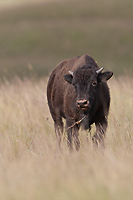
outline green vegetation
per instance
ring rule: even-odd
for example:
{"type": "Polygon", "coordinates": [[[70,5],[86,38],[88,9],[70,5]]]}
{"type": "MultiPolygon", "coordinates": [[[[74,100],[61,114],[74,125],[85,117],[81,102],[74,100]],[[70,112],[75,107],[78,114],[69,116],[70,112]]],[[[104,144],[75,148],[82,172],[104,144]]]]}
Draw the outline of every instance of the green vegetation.
{"type": "Polygon", "coordinates": [[[119,1],[111,0],[106,1],[90,0],[76,1],[67,1],[51,2],[47,3],[43,1],[37,4],[32,4],[20,6],[9,9],[1,9],[0,16],[1,31],[0,32],[0,72],[1,76],[11,77],[17,74],[21,77],[24,76],[35,75],[40,77],[46,75],[55,67],[57,63],[64,59],[79,55],[88,54],[98,61],[99,65],[105,67],[105,69],[112,69],[115,73],[117,75],[125,73],[130,75],[133,71],[132,68],[133,58],[132,54],[133,48],[133,25],[133,14],[132,10],[133,2],[132,0],[117,0],[119,1]]]}

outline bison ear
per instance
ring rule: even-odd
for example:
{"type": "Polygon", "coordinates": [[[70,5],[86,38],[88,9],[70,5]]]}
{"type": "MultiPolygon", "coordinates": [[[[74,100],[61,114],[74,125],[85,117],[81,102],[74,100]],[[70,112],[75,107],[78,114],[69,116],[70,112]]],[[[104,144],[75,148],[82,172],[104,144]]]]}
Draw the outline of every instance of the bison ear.
{"type": "Polygon", "coordinates": [[[64,75],[65,82],[66,81],[71,84],[73,79],[73,76],[71,74],[68,74],[64,75]]]}
{"type": "Polygon", "coordinates": [[[100,80],[98,81],[103,81],[103,82],[108,80],[113,76],[113,72],[109,71],[99,74],[98,79],[100,80]]]}

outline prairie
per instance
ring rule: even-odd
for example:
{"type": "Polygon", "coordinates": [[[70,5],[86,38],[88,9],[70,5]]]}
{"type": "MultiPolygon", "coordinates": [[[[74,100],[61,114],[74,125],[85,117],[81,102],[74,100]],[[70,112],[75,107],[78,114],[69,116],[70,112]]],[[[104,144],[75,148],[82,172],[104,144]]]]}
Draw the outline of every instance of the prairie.
{"type": "MultiPolygon", "coordinates": [[[[133,81],[132,77],[133,73],[133,58],[132,54],[133,50],[133,25],[132,0],[103,0],[99,2],[98,0],[71,0],[26,0],[1,0],[0,3],[0,109],[0,199],[5,200],[72,200],[86,200],[90,199],[95,200],[133,200],[133,135],[133,81]],[[84,54],[88,54],[98,61],[99,66],[113,71],[115,75],[109,82],[111,97],[111,104],[109,118],[109,124],[106,136],[106,146],[105,150],[93,147],[89,132],[80,131],[81,149],[77,152],[70,153],[67,147],[66,140],[66,133],[64,132],[62,143],[62,152],[57,148],[53,122],[50,115],[47,104],[46,89],[48,75],[58,62],[62,61],[61,60],[84,54]]],[[[92,135],[96,129],[93,127],[92,135]]]]}
{"type": "Polygon", "coordinates": [[[66,136],[64,131],[62,146],[62,151],[60,152],[56,145],[56,140],[53,123],[47,106],[46,91],[47,78],[43,78],[39,80],[34,79],[24,79],[23,81],[19,78],[14,78],[12,81],[6,80],[0,84],[0,178],[0,199],[6,200],[10,199],[17,200],[25,199],[26,200],[46,199],[50,200],[53,199],[64,200],[71,199],[75,200],[86,199],[97,199],[101,200],[106,199],[115,200],[119,199],[123,200],[127,199],[129,200],[133,198],[133,191],[132,189],[133,181],[133,115],[132,111],[133,105],[133,92],[132,88],[133,82],[132,78],[126,77],[122,77],[117,79],[113,78],[109,82],[111,97],[111,104],[109,118],[109,125],[106,136],[106,148],[103,150],[94,147],[88,135],[88,140],[85,132],[80,131],[81,148],[78,152],[74,151],[73,153],[69,153],[66,143],[66,136]]]}

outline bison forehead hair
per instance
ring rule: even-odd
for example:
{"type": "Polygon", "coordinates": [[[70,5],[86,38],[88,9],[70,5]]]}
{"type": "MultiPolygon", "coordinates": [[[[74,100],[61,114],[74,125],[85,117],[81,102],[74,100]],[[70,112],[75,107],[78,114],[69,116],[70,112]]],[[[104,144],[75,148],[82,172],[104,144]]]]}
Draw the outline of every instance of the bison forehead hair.
{"type": "Polygon", "coordinates": [[[97,79],[98,75],[96,72],[96,71],[97,70],[92,67],[84,66],[80,68],[79,68],[74,72],[73,77],[73,83],[79,82],[77,83],[81,84],[86,83],[90,81],[95,80],[97,79]]]}

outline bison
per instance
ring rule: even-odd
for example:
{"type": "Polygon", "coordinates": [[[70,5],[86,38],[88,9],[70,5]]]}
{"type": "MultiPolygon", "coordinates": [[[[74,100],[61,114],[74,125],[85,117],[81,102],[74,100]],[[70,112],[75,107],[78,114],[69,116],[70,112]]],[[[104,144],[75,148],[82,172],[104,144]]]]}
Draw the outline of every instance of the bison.
{"type": "Polygon", "coordinates": [[[61,146],[61,139],[63,132],[63,123],[62,118],[66,118],[67,143],[71,151],[73,148],[73,140],[75,145],[76,150],[79,150],[80,145],[79,134],[79,129],[81,125],[85,129],[90,129],[92,124],[95,123],[96,128],[96,132],[92,138],[93,142],[97,144],[104,144],[105,133],[107,128],[107,120],[110,104],[110,96],[109,89],[107,85],[107,81],[113,76],[113,72],[109,71],[103,72],[103,68],[99,68],[97,62],[91,57],[87,55],[76,57],[69,59],[63,61],[58,64],[53,71],[50,76],[47,87],[47,94],[48,104],[54,123],[56,136],[57,136],[58,145],[61,146]]]}

